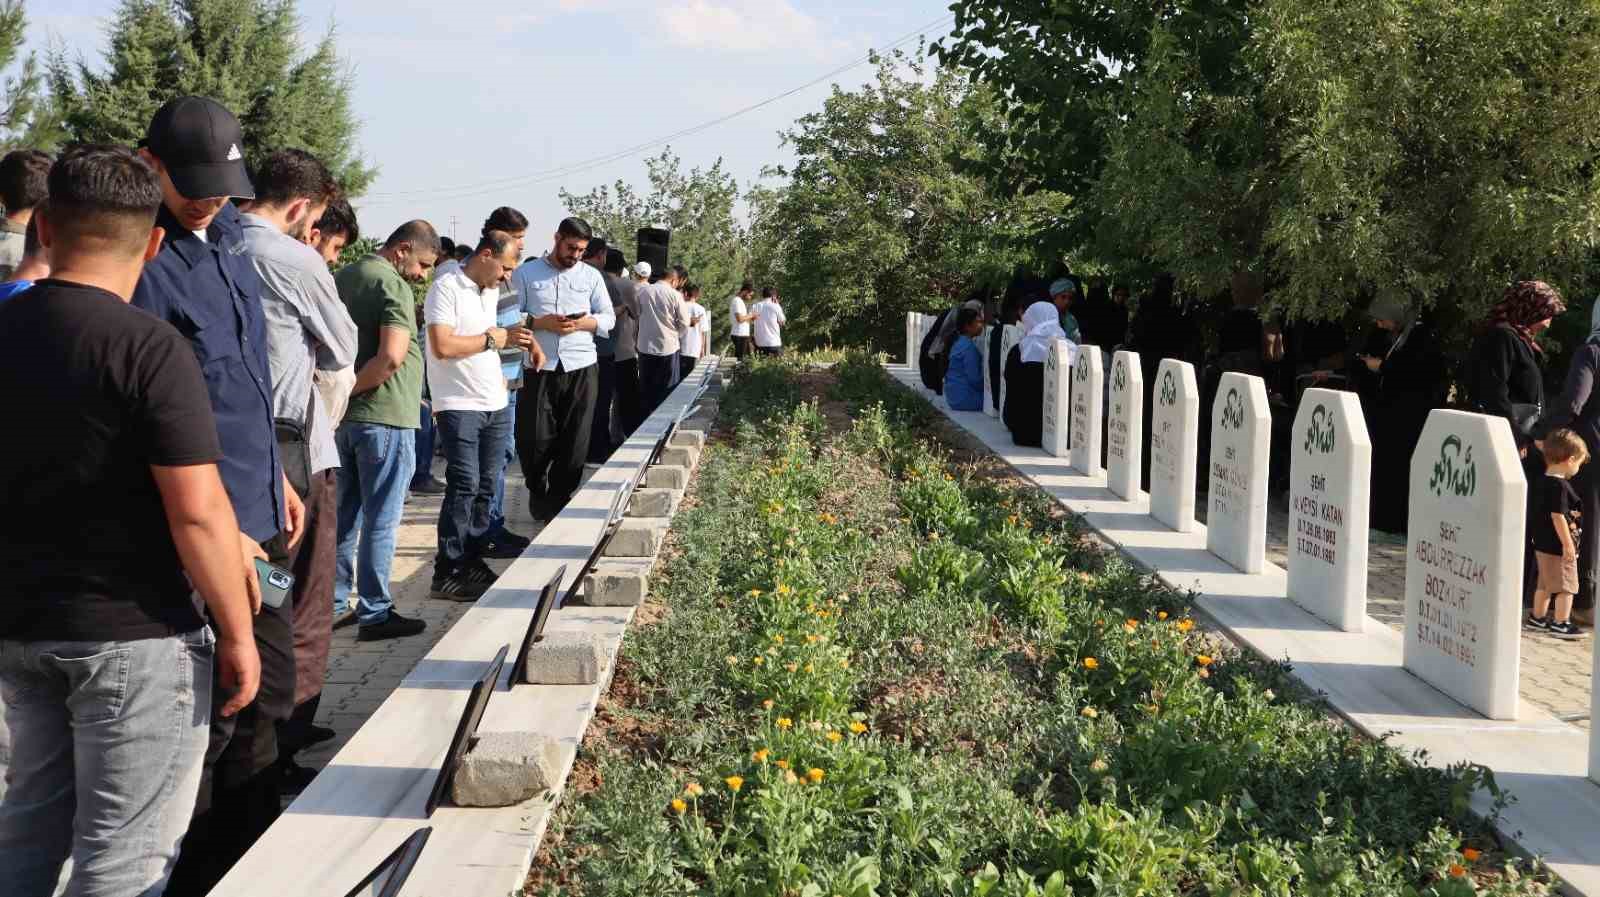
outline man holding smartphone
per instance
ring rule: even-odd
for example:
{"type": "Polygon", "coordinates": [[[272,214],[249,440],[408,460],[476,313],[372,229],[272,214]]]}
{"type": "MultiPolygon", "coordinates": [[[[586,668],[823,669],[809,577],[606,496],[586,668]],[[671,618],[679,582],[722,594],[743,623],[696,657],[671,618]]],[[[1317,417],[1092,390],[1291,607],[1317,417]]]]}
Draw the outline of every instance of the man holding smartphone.
{"type": "Polygon", "coordinates": [[[552,248],[544,257],[524,263],[513,276],[513,283],[543,356],[542,364],[530,357],[530,374],[523,387],[516,424],[518,452],[530,494],[530,511],[535,519],[547,521],[562,509],[580,484],[592,430],[592,418],[598,393],[596,334],[607,336],[615,325],[615,314],[600,272],[580,262],[593,235],[590,226],[580,218],[566,218],[559,225],[552,248]]]}
{"type": "Polygon", "coordinates": [[[128,306],[145,264],[163,246],[163,230],[154,225],[163,194],[152,169],[126,148],[81,145],[64,153],[49,175],[50,200],[37,216],[39,241],[51,251],[54,276],[0,306],[0,389],[28,427],[28,439],[0,440],[0,483],[9,511],[0,522],[0,560],[6,598],[0,602],[0,681],[14,750],[7,773],[10,786],[0,804],[0,868],[7,894],[50,895],[68,856],[74,860],[69,894],[160,894],[170,877],[199,790],[215,682],[220,716],[232,717],[255,699],[261,676],[237,521],[217,465],[223,454],[200,363],[173,325],[128,306]],[[212,626],[201,618],[190,594],[204,601],[212,626]]]}

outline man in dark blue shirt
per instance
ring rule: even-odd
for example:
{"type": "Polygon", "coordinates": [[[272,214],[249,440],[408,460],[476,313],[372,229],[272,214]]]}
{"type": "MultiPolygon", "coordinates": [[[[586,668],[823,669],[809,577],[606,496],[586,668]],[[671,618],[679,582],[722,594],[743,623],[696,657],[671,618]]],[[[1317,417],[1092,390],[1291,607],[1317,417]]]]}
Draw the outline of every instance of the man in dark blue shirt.
{"type": "MultiPolygon", "coordinates": [[[[303,531],[304,506],[288,484],[278,459],[261,281],[246,251],[240,215],[229,199],[255,197],[242,160],[243,133],[233,113],[209,98],[186,96],[169,101],[155,114],[140,152],[158,174],[164,197],[156,224],[166,231],[160,253],[147,264],[131,303],[172,324],[187,339],[200,364],[224,454],[218,467],[239,524],[247,587],[259,603],[254,561],[259,558],[287,568],[289,551],[303,531]]],[[[276,724],[290,716],[295,688],[291,609],[286,601],[277,607],[262,606],[254,627],[262,671],[257,701],[230,719],[213,712],[211,740],[197,804],[196,820],[184,843],[168,894],[205,893],[273,820],[278,802],[276,724]]],[[[214,704],[223,701],[223,689],[217,689],[214,704]]]]}

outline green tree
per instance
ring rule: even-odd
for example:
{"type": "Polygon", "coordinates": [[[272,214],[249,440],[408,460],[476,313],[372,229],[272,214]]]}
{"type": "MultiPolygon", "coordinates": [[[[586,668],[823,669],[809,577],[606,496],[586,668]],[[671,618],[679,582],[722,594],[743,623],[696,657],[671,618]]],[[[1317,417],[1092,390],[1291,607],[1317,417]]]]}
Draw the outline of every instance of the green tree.
{"type": "Polygon", "coordinates": [[[644,226],[670,229],[670,261],[688,268],[691,280],[703,288],[702,303],[713,309],[718,328],[715,339],[726,332],[725,314],[715,314],[718,301],[735,292],[748,267],[748,234],[734,213],[740,195],[736,180],[724,170],[720,158],[708,169],[693,168],[684,173],[680,159],[668,148],[646,162],[649,191],[642,193],[623,180],[577,195],[562,189],[560,196],[571,214],[586,219],[597,232],[632,257],[637,230],[644,226]]]}
{"type": "Polygon", "coordinates": [[[1032,236],[1052,226],[1071,208],[1066,196],[1043,190],[1024,196],[996,189],[980,170],[991,161],[975,134],[1006,128],[988,88],[969,89],[961,73],[945,67],[929,75],[918,57],[898,53],[876,58],[876,79],[853,92],[836,87],[820,111],[804,116],[783,136],[797,157],[793,167],[769,169],[768,175],[785,181],[779,188],[752,198],[756,272],[778,281],[795,337],[802,342],[900,347],[905,311],[943,309],[973,287],[1003,283],[1016,264],[1035,260],[1032,236]]]}
{"type": "Polygon", "coordinates": [[[18,148],[53,149],[61,136],[59,122],[47,100],[43,73],[34,54],[21,51],[26,38],[27,20],[23,0],[0,0],[0,72],[8,73],[0,81],[0,152],[18,148]]]}
{"type": "Polygon", "coordinates": [[[174,95],[195,94],[214,97],[239,115],[246,139],[245,156],[251,162],[273,150],[286,147],[304,148],[328,163],[351,196],[363,192],[377,173],[354,148],[358,124],[351,109],[349,69],[338,55],[331,29],[308,54],[303,54],[297,36],[296,0],[122,0],[110,24],[108,46],[101,67],[57,53],[49,61],[49,80],[55,104],[71,139],[132,144],[141,139],[154,112],[174,95]]]}

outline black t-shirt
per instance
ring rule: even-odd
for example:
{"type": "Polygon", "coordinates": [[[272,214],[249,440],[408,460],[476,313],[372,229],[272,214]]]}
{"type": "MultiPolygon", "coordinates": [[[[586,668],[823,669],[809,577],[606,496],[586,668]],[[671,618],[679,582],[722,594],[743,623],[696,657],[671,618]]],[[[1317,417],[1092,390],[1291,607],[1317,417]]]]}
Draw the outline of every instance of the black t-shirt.
{"type": "Polygon", "coordinates": [[[182,569],[150,466],[185,466],[217,462],[221,454],[207,392],[192,349],[173,327],[102,289],[48,279],[0,307],[0,389],[12,427],[0,442],[0,493],[7,498],[0,535],[0,638],[20,640],[114,641],[144,639],[191,631],[203,624],[182,569]]]}
{"type": "Polygon", "coordinates": [[[1533,543],[1538,552],[1560,556],[1564,550],[1550,515],[1560,514],[1568,519],[1570,527],[1577,523],[1574,513],[1581,509],[1581,500],[1568,480],[1546,474],[1537,483],[1535,501],[1536,512],[1533,527],[1533,543]]]}

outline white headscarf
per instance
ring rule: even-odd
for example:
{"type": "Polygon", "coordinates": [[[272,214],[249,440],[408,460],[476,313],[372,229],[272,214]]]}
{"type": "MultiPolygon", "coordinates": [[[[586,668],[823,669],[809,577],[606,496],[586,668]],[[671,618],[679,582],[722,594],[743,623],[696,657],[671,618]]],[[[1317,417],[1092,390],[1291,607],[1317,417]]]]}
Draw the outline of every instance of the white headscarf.
{"type": "Polygon", "coordinates": [[[1039,301],[1029,306],[1024,313],[1021,323],[1024,334],[1019,344],[1022,363],[1043,363],[1055,339],[1063,339],[1066,335],[1059,322],[1059,314],[1054,304],[1048,301],[1039,301]]]}

